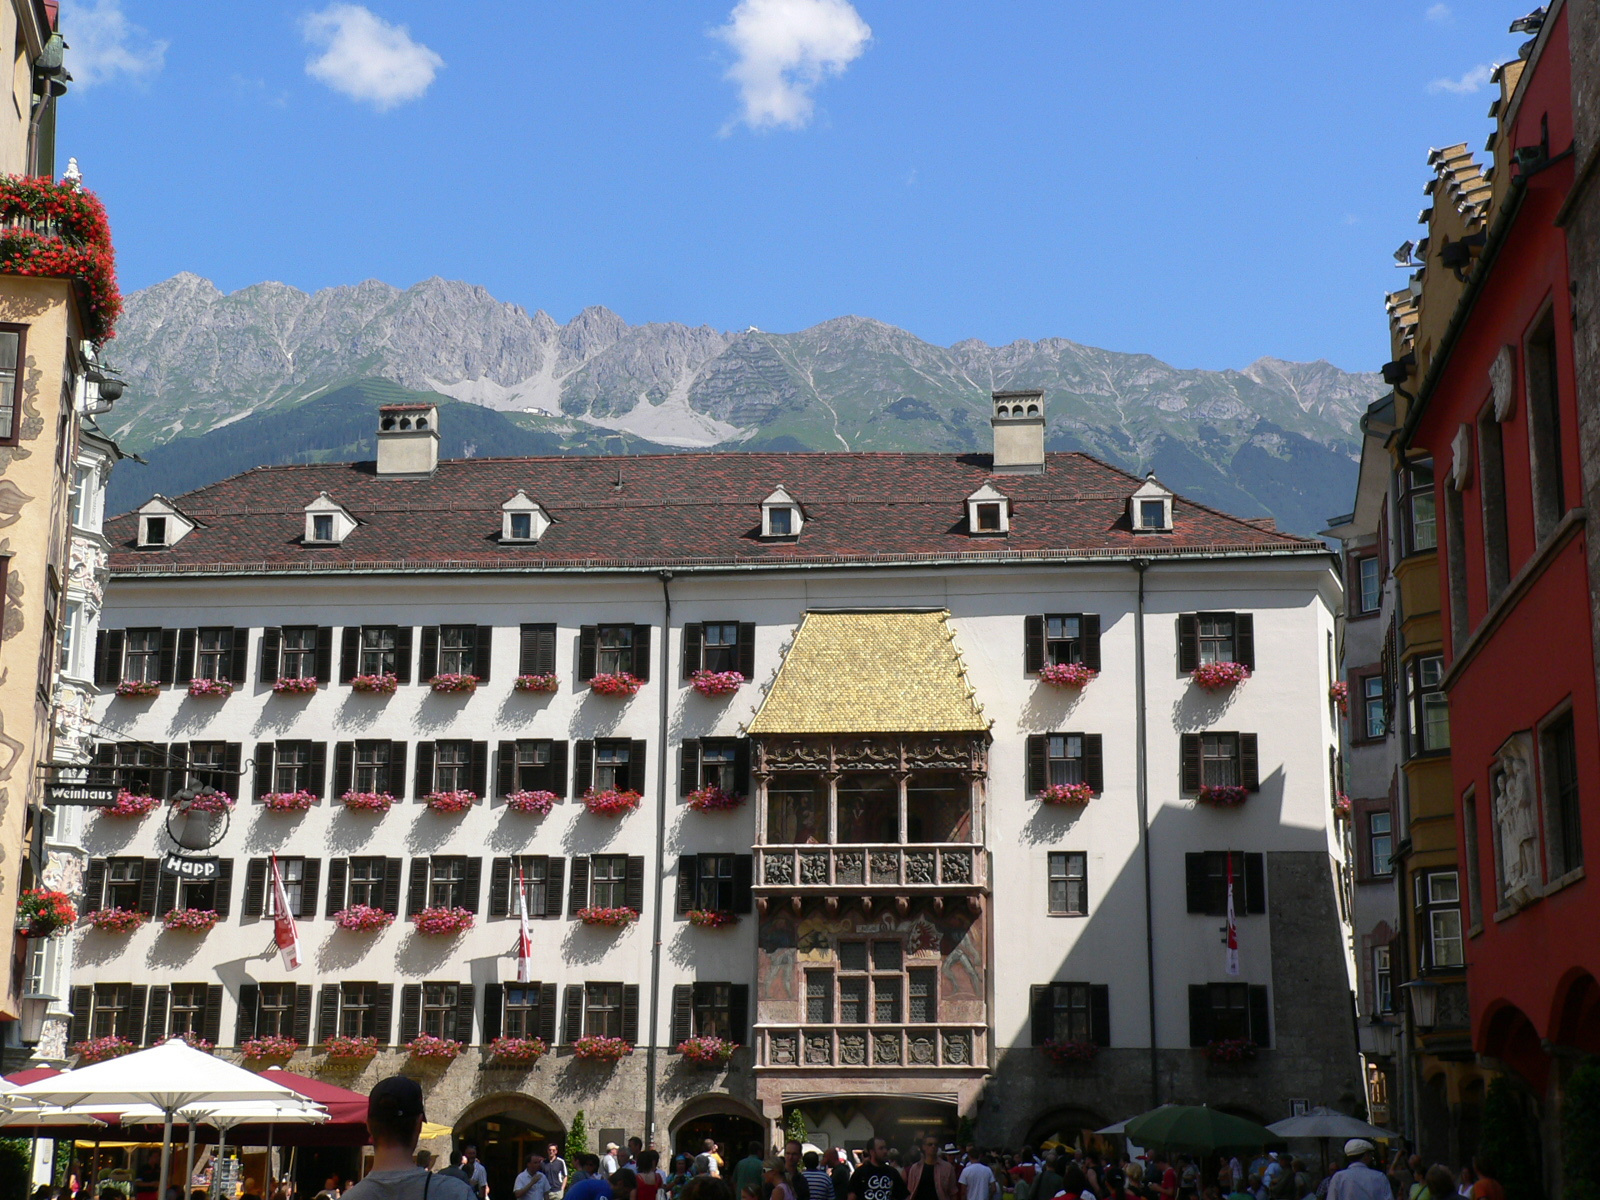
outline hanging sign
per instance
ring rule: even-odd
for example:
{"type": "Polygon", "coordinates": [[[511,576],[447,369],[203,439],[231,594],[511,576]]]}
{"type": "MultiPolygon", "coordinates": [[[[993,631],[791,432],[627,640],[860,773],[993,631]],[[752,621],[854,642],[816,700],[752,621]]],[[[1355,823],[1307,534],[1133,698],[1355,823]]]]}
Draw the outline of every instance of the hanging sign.
{"type": "Polygon", "coordinates": [[[214,857],[208,858],[196,858],[167,853],[161,858],[161,869],[164,873],[178,876],[187,880],[203,881],[215,879],[218,875],[220,859],[214,857]]]}

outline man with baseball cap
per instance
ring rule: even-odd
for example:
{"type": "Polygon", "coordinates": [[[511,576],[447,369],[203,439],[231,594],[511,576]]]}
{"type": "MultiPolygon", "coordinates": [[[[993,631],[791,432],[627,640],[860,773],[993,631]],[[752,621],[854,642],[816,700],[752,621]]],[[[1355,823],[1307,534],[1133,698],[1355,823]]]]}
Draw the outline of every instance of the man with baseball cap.
{"type": "Polygon", "coordinates": [[[345,1200],[477,1200],[473,1189],[460,1179],[434,1174],[416,1165],[415,1154],[425,1116],[421,1088],[415,1080],[396,1075],[377,1082],[369,1095],[367,1125],[374,1147],[374,1166],[364,1179],[344,1192],[345,1200]]]}
{"type": "Polygon", "coordinates": [[[1328,1200],[1393,1200],[1393,1193],[1386,1175],[1370,1166],[1376,1148],[1371,1141],[1354,1137],[1345,1143],[1344,1152],[1349,1164],[1333,1176],[1327,1194],[1328,1200]]]}

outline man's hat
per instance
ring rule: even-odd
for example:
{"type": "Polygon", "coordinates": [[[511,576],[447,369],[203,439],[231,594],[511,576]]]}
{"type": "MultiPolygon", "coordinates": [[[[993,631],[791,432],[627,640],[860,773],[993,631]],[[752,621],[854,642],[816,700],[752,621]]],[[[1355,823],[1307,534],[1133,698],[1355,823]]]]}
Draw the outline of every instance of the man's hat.
{"type": "Polygon", "coordinates": [[[1373,1143],[1365,1139],[1359,1138],[1352,1138],[1345,1143],[1344,1152],[1347,1157],[1353,1158],[1375,1151],[1375,1147],[1373,1143]]]}
{"type": "Polygon", "coordinates": [[[425,1116],[422,1090],[415,1080],[402,1076],[392,1076],[379,1081],[369,1093],[368,1120],[391,1127],[403,1127],[416,1120],[425,1116]]]}

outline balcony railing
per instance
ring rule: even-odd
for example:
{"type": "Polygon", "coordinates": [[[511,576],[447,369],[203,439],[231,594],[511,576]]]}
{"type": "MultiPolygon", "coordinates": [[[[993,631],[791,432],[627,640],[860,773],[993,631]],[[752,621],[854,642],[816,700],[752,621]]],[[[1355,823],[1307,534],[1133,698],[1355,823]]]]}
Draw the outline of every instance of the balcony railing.
{"type": "Polygon", "coordinates": [[[912,891],[989,890],[988,856],[981,844],[923,844],[827,845],[801,845],[756,847],[756,887],[786,891],[798,888],[824,890],[887,888],[912,891]]]}
{"type": "Polygon", "coordinates": [[[859,1067],[898,1067],[954,1069],[987,1068],[987,1027],[980,1024],[927,1024],[891,1025],[827,1024],[807,1023],[802,1025],[768,1024],[757,1027],[757,1066],[770,1068],[859,1067]]]}

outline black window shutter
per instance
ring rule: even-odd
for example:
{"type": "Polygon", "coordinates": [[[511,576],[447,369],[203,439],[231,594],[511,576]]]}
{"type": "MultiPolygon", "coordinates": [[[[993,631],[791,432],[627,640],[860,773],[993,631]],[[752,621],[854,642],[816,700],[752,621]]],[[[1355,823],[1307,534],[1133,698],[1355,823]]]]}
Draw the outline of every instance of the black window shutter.
{"type": "Polygon", "coordinates": [[[102,907],[106,866],[105,860],[100,858],[90,859],[85,878],[84,897],[84,907],[87,912],[102,907]]]}
{"type": "Polygon", "coordinates": [[[593,787],[594,742],[588,739],[581,739],[576,744],[575,768],[572,781],[573,794],[581,795],[593,787]]]}
{"type": "Polygon", "coordinates": [[[487,915],[491,918],[512,916],[512,909],[510,903],[510,891],[512,875],[512,860],[507,857],[497,857],[492,860],[487,915]]]}
{"type": "Polygon", "coordinates": [[[1260,786],[1259,771],[1258,739],[1255,733],[1238,733],[1239,775],[1241,784],[1249,791],[1258,791],[1260,786]]]}
{"type": "Polygon", "coordinates": [[[417,673],[419,680],[427,681],[438,673],[438,654],[439,628],[435,626],[424,626],[421,630],[420,648],[417,673]]]}
{"type": "Polygon", "coordinates": [[[101,629],[97,635],[94,668],[94,682],[99,686],[110,686],[120,681],[125,636],[123,630],[113,630],[101,629]]]}
{"type": "Polygon", "coordinates": [[[672,992],[672,1016],[671,1039],[674,1047],[692,1037],[693,995],[692,986],[685,984],[674,985],[672,992]]]}
{"type": "Polygon", "coordinates": [[[232,654],[229,680],[237,685],[246,682],[248,677],[248,660],[249,628],[234,628],[232,636],[232,654]]]}
{"type": "Polygon", "coordinates": [[[1033,985],[1030,990],[1031,1039],[1033,1046],[1039,1046],[1051,1040],[1053,1031],[1052,992],[1052,985],[1033,985]]]}
{"type": "Polygon", "coordinates": [[[698,623],[686,623],[682,628],[683,650],[683,678],[687,680],[702,667],[703,656],[702,646],[703,640],[703,626],[698,623]]]}
{"type": "Polygon", "coordinates": [[[746,796],[749,792],[749,781],[751,769],[751,741],[747,738],[742,738],[737,741],[735,749],[735,786],[738,794],[746,796]]]}
{"type": "Polygon", "coordinates": [[[162,793],[165,798],[170,798],[178,791],[184,788],[188,782],[189,747],[187,743],[172,743],[167,747],[166,760],[167,767],[165,788],[162,793]]]}
{"type": "Polygon", "coordinates": [[[473,1023],[476,994],[475,984],[461,983],[458,987],[457,1002],[455,1014],[455,1038],[467,1045],[473,1044],[473,1023]]]}
{"type": "Polygon", "coordinates": [[[223,790],[227,791],[237,799],[243,794],[242,751],[242,743],[225,743],[223,760],[224,770],[230,778],[223,790]]]}
{"type": "Polygon", "coordinates": [[[1107,1047],[1111,1045],[1110,1024],[1109,985],[1089,985],[1091,1040],[1098,1046],[1107,1047]]]}
{"type": "Polygon", "coordinates": [[[218,868],[215,880],[215,909],[220,918],[227,919],[231,913],[231,900],[234,860],[230,858],[223,858],[218,860],[218,868]]]}
{"type": "Polygon", "coordinates": [[[625,906],[642,913],[644,904],[644,872],[645,860],[643,856],[628,856],[626,867],[624,888],[625,906]]]}
{"type": "Polygon", "coordinates": [[[156,908],[156,896],[159,872],[159,861],[151,858],[142,860],[138,901],[138,910],[148,915],[158,915],[156,908]]]}
{"type": "Polygon", "coordinates": [[[754,854],[741,854],[734,857],[733,892],[733,911],[738,914],[748,914],[752,912],[753,902],[752,891],[754,854]]]}
{"type": "Polygon", "coordinates": [[[560,856],[550,856],[547,861],[547,872],[545,888],[545,919],[556,919],[562,916],[562,900],[564,892],[564,858],[560,856]]]}
{"type": "Polygon", "coordinates": [[[474,740],[471,744],[470,767],[470,789],[481,799],[488,796],[489,747],[487,742],[474,740]]]}
{"type": "Polygon", "coordinates": [[[597,644],[597,626],[581,626],[580,631],[577,670],[577,680],[582,681],[589,681],[596,672],[597,644]]]}
{"type": "Polygon", "coordinates": [[[743,1044],[747,1039],[750,1002],[750,988],[748,984],[731,984],[729,990],[729,1018],[730,1040],[737,1044],[743,1044]]]}
{"type": "Polygon", "coordinates": [[[1234,636],[1236,661],[1253,670],[1255,666],[1255,653],[1253,623],[1253,614],[1245,613],[1234,614],[1234,636]]]}
{"type": "Polygon", "coordinates": [[[331,683],[333,639],[333,627],[318,627],[316,631],[316,639],[314,655],[314,668],[317,681],[320,685],[325,686],[331,683]]]}
{"type": "Polygon", "coordinates": [[[1269,989],[1264,985],[1250,985],[1248,991],[1250,1037],[1258,1046],[1267,1047],[1271,1046],[1269,989]]]}
{"type": "Polygon", "coordinates": [[[683,854],[678,856],[678,869],[675,896],[676,915],[682,916],[695,906],[695,896],[697,888],[698,856],[691,854],[683,854]]]}
{"type": "Polygon", "coordinates": [[[397,1043],[405,1046],[420,1034],[422,990],[421,984],[404,984],[401,989],[400,1015],[397,1043]]]}
{"type": "Polygon", "coordinates": [[[433,791],[435,747],[432,741],[422,741],[417,744],[414,783],[414,795],[420,801],[433,791]]]}
{"type": "Polygon", "coordinates": [[[178,896],[178,876],[162,871],[157,868],[159,881],[154,911],[158,916],[176,908],[178,896]]]}
{"type": "Polygon", "coordinates": [[[519,674],[555,674],[556,628],[554,624],[522,624],[519,651],[519,674]]]}
{"type": "Polygon", "coordinates": [[[347,858],[335,857],[329,859],[329,868],[326,903],[326,913],[330,918],[336,913],[346,907],[347,858]]]}
{"type": "Polygon", "coordinates": [[[318,800],[326,797],[327,770],[327,744],[323,742],[313,742],[310,746],[308,777],[308,789],[318,800]]]}
{"type": "Polygon", "coordinates": [[[1029,735],[1026,744],[1026,782],[1027,790],[1030,795],[1036,794],[1046,786],[1048,772],[1047,759],[1047,740],[1045,735],[1029,735]]]}
{"type": "Polygon", "coordinates": [[[374,1010],[374,1031],[380,1045],[388,1045],[393,1023],[393,1002],[394,985],[386,983],[378,985],[374,1010]]]}
{"type": "Polygon", "coordinates": [[[116,743],[106,742],[98,742],[94,749],[94,759],[97,769],[91,772],[89,778],[94,782],[109,785],[120,785],[120,777],[115,768],[117,749],[116,743]]]}
{"type": "Polygon", "coordinates": [[[1098,613],[1085,613],[1081,618],[1082,665],[1091,670],[1099,671],[1102,665],[1101,652],[1101,619],[1098,613]]]}
{"type": "Polygon", "coordinates": [[[158,663],[158,677],[161,684],[170,685],[174,682],[176,667],[178,631],[174,629],[162,629],[161,633],[158,663]]]}
{"type": "Polygon", "coordinates": [[[254,759],[254,794],[258,800],[273,790],[274,744],[270,742],[256,743],[254,759]]]}
{"type": "Polygon", "coordinates": [[[699,788],[700,778],[700,742],[696,739],[685,739],[681,745],[680,756],[680,795],[685,797],[699,788]]]}
{"type": "Polygon", "coordinates": [[[413,630],[412,626],[401,626],[396,629],[395,638],[395,662],[397,682],[401,684],[408,684],[412,682],[412,664],[413,630]]]}
{"type": "Polygon", "coordinates": [[[293,1035],[302,1045],[310,1045],[310,1040],[313,1000],[313,989],[311,984],[298,984],[295,989],[295,1004],[293,1014],[293,1035]]]}
{"type": "Polygon", "coordinates": [[[1209,874],[1207,866],[1207,855],[1203,852],[1188,852],[1185,858],[1186,911],[1191,914],[1207,914],[1211,912],[1209,889],[1209,874]]]}
{"type": "Polygon", "coordinates": [[[341,660],[340,665],[340,683],[349,684],[358,672],[361,629],[357,627],[345,627],[342,632],[341,660]]]}
{"type": "Polygon", "coordinates": [[[128,1033],[136,1043],[144,1031],[147,1009],[148,985],[137,984],[130,987],[128,1013],[128,1033]]]}
{"type": "Polygon", "coordinates": [[[1025,673],[1037,673],[1044,665],[1044,618],[1040,615],[1030,615],[1025,617],[1024,633],[1025,673]]]}
{"type": "Polygon", "coordinates": [[[1244,875],[1245,911],[1251,914],[1263,914],[1267,911],[1266,904],[1266,890],[1264,878],[1264,855],[1259,853],[1245,853],[1244,858],[1244,875]]]}
{"type": "Polygon", "coordinates": [[[490,982],[485,985],[482,1025],[482,1043],[487,1044],[500,1037],[503,1027],[503,985],[497,982],[490,982]]]}
{"type": "Polygon", "coordinates": [[[87,1041],[90,1033],[94,990],[92,986],[78,985],[70,989],[70,1008],[72,1015],[69,1037],[69,1043],[74,1044],[87,1041]]]}
{"type": "Polygon", "coordinates": [[[316,1033],[317,1044],[324,1044],[331,1038],[338,1035],[338,1025],[341,985],[336,983],[324,983],[321,988],[316,1033]]]}
{"type": "Polygon", "coordinates": [[[1186,793],[1195,793],[1200,789],[1202,776],[1202,744],[1201,735],[1190,733],[1181,735],[1180,741],[1181,755],[1181,790],[1186,793]]]}
{"type": "Polygon", "coordinates": [[[516,741],[500,741],[498,744],[496,762],[496,795],[502,799],[516,789],[516,741]]]}
{"type": "Polygon", "coordinates": [[[427,889],[430,861],[426,858],[413,858],[411,862],[405,915],[408,919],[427,906],[427,889]]]}
{"type": "Polygon", "coordinates": [[[335,747],[332,794],[335,799],[341,797],[353,787],[354,742],[338,742],[335,747]]]}
{"type": "Polygon", "coordinates": [[[568,916],[575,916],[578,911],[588,906],[589,898],[590,858],[586,855],[575,855],[572,859],[572,872],[568,900],[568,916]]]}
{"type": "Polygon", "coordinates": [[[280,627],[265,627],[263,631],[259,654],[259,666],[258,679],[261,683],[271,685],[279,678],[282,632],[280,627]]]}
{"type": "Polygon", "coordinates": [[[569,796],[568,777],[569,746],[567,740],[556,740],[551,743],[546,788],[563,800],[569,796]]]}
{"type": "Polygon", "coordinates": [[[1189,1003],[1189,1044],[1193,1047],[1204,1047],[1211,1039],[1210,1029],[1211,1017],[1209,986],[1205,984],[1193,984],[1188,987],[1189,1003]]]}
{"type": "Polygon", "coordinates": [[[173,669],[172,682],[179,684],[189,684],[194,672],[197,630],[192,628],[186,628],[178,631],[177,651],[173,669]]]}
{"type": "Polygon", "coordinates": [[[1084,761],[1083,766],[1085,780],[1093,791],[1098,794],[1104,791],[1103,768],[1102,734],[1085,734],[1083,742],[1084,761]]]}
{"type": "Polygon", "coordinates": [[[388,858],[385,865],[385,883],[383,895],[383,909],[389,914],[398,916],[402,873],[404,868],[404,860],[400,858],[388,858]]]}
{"type": "Polygon", "coordinates": [[[558,985],[554,983],[541,983],[540,988],[540,996],[537,1025],[538,1035],[553,1049],[557,1043],[556,1031],[557,1027],[558,985]]]}
{"type": "Polygon", "coordinates": [[[405,799],[407,743],[403,741],[391,741],[390,746],[390,755],[387,770],[387,786],[385,790],[389,791],[398,799],[405,799]]]}
{"type": "Polygon", "coordinates": [[[320,859],[314,858],[303,859],[301,900],[299,909],[295,915],[300,918],[313,919],[317,916],[317,909],[320,892],[320,859]]]}
{"type": "Polygon", "coordinates": [[[647,772],[647,742],[643,740],[634,740],[630,743],[629,766],[629,789],[642,795],[645,791],[647,772]]]}
{"type": "Polygon", "coordinates": [[[259,985],[247,982],[240,985],[238,993],[236,1019],[236,1046],[255,1035],[259,1002],[259,985]]]}
{"type": "Polygon", "coordinates": [[[625,984],[623,990],[622,1013],[622,1039],[630,1043],[637,1043],[639,1032],[639,986],[634,984],[625,984]]]}
{"type": "Polygon", "coordinates": [[[1198,626],[1196,614],[1180,614],[1177,619],[1178,657],[1179,672],[1190,673],[1199,666],[1198,626]]]}
{"type": "Polygon", "coordinates": [[[492,652],[492,642],[493,628],[489,626],[478,626],[475,631],[474,668],[473,672],[482,682],[490,679],[492,652]]]}
{"type": "Polygon", "coordinates": [[[480,898],[482,890],[482,873],[483,861],[481,857],[474,856],[467,859],[464,886],[463,906],[468,912],[476,914],[480,911],[480,898]]]}
{"type": "Polygon", "coordinates": [[[566,986],[562,1038],[564,1043],[571,1044],[583,1035],[584,986],[570,984],[566,986]]]}
{"type": "Polygon", "coordinates": [[[739,665],[738,670],[747,680],[753,680],[755,672],[756,626],[754,622],[740,622],[738,628],[737,656],[739,665]]]}
{"type": "Polygon", "coordinates": [[[151,987],[148,995],[143,1044],[147,1046],[153,1045],[167,1033],[167,1020],[170,988],[166,986],[157,985],[151,987]]]}
{"type": "Polygon", "coordinates": [[[651,635],[652,627],[648,625],[635,625],[634,630],[632,657],[633,675],[643,681],[649,681],[651,668],[651,635]]]}
{"type": "Polygon", "coordinates": [[[215,1045],[220,1043],[221,1014],[224,989],[220,984],[207,985],[205,1001],[201,1024],[201,1037],[215,1045]]]}

